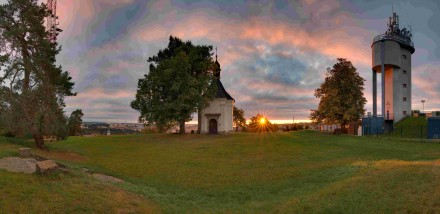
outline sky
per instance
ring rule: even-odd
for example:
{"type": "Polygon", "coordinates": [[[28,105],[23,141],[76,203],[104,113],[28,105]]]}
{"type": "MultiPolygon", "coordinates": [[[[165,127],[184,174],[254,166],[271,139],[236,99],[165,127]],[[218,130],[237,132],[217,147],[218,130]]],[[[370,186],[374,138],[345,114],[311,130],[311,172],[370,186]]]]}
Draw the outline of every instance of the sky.
{"type": "MultiPolygon", "coordinates": [[[[167,46],[170,34],[197,44],[213,45],[218,48],[218,57],[222,70],[221,80],[229,94],[235,98],[237,107],[244,109],[246,118],[262,113],[268,115],[270,120],[281,122],[308,120],[310,109],[316,109],[319,101],[314,95],[314,91],[324,80],[326,69],[336,63],[336,58],[346,58],[351,61],[365,81],[366,110],[372,112],[372,96],[371,45],[373,37],[385,32],[387,20],[394,10],[400,17],[401,26],[412,26],[415,51],[412,57],[412,109],[422,109],[421,99],[426,100],[424,110],[440,110],[440,84],[434,82],[440,81],[440,28],[436,20],[440,20],[440,1],[391,1],[379,0],[359,1],[311,0],[289,1],[198,1],[194,0],[182,1],[162,0],[158,1],[138,0],[58,0],[57,11],[62,32],[57,40],[63,48],[56,61],[72,75],[78,96],[66,98],[66,114],[78,108],[84,110],[84,121],[123,122],[137,122],[139,114],[129,106],[135,96],[138,79],[148,73],[148,58],[167,46]]],[[[378,98],[378,113],[381,105],[378,98]]]]}

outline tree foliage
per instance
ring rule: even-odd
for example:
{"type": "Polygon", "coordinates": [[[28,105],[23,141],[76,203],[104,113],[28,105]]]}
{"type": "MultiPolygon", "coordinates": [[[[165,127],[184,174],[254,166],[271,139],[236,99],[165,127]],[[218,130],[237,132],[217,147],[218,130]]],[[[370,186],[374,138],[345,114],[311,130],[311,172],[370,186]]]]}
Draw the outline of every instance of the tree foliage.
{"type": "Polygon", "coordinates": [[[56,66],[56,56],[62,49],[57,43],[50,42],[44,24],[44,20],[50,13],[44,4],[38,5],[38,0],[9,0],[6,4],[0,5],[0,85],[3,95],[1,100],[4,113],[2,119],[7,129],[17,135],[30,132],[39,148],[44,148],[44,140],[43,135],[60,135],[60,125],[66,122],[63,109],[65,96],[72,96],[76,94],[72,92],[74,84],[67,71],[63,71],[61,66],[56,66]]]}
{"type": "Polygon", "coordinates": [[[359,120],[365,112],[364,107],[366,103],[366,100],[363,93],[365,80],[361,77],[359,75],[356,69],[351,62],[345,59],[338,58],[332,69],[328,68],[327,71],[325,80],[315,92],[315,97],[320,99],[318,109],[312,111],[310,117],[311,120],[317,123],[323,122],[329,124],[340,124],[344,126],[350,122],[353,121],[359,120]]]}
{"type": "Polygon", "coordinates": [[[81,124],[82,126],[82,118],[84,115],[81,109],[76,109],[78,110],[73,111],[70,116],[68,120],[69,137],[70,136],[77,136],[82,135],[81,124]]]}
{"type": "Polygon", "coordinates": [[[274,132],[278,130],[278,125],[274,124],[271,123],[266,116],[263,115],[258,113],[257,115],[250,118],[250,121],[248,126],[248,130],[251,132],[274,132]]]}
{"type": "Polygon", "coordinates": [[[244,110],[242,109],[240,109],[235,106],[234,105],[233,112],[233,122],[234,122],[236,126],[236,130],[237,132],[239,127],[244,128],[246,127],[246,120],[244,116],[244,110]]]}
{"type": "Polygon", "coordinates": [[[421,113],[421,111],[419,110],[412,110],[412,113],[421,113]]]}
{"type": "Polygon", "coordinates": [[[135,100],[131,102],[131,107],[140,112],[139,122],[160,127],[167,127],[171,124],[180,123],[180,133],[185,133],[185,122],[192,120],[192,114],[196,112],[199,108],[205,108],[214,95],[216,88],[211,83],[215,83],[213,74],[214,64],[211,56],[212,46],[200,45],[193,45],[190,41],[184,42],[176,37],[170,36],[168,47],[159,51],[157,55],[148,58],[149,65],[149,73],[139,80],[138,87],[135,100]]]}

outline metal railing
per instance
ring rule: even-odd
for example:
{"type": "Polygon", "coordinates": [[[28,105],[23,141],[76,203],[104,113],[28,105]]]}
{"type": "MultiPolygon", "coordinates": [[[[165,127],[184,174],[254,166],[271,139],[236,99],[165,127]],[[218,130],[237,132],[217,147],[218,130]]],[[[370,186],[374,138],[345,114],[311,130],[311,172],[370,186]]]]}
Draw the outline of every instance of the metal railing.
{"type": "Polygon", "coordinates": [[[399,42],[410,46],[414,48],[414,43],[409,38],[393,34],[391,35],[382,34],[375,37],[374,36],[373,43],[374,43],[378,41],[389,39],[387,40],[394,40],[399,42]]]}

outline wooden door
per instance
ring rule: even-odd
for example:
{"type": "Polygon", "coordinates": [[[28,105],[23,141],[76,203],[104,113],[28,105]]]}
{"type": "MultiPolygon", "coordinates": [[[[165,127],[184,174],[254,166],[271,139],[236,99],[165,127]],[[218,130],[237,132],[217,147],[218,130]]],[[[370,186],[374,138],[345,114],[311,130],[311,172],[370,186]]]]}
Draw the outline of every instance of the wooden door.
{"type": "Polygon", "coordinates": [[[218,133],[217,121],[215,119],[211,119],[209,123],[209,132],[210,134],[214,134],[218,133]]]}

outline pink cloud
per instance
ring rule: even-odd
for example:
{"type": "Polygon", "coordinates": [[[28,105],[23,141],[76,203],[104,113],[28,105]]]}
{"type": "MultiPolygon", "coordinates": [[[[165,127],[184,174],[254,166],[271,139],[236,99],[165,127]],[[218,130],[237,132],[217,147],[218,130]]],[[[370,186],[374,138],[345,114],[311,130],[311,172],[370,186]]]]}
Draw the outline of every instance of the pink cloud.
{"type": "Polygon", "coordinates": [[[127,98],[133,98],[134,96],[133,92],[124,90],[120,90],[115,92],[114,91],[110,92],[107,92],[100,88],[94,88],[87,90],[80,93],[79,92],[77,96],[69,98],[71,100],[84,100],[102,98],[116,99],[127,98]]]}
{"type": "MultiPolygon", "coordinates": [[[[304,51],[314,51],[329,57],[334,58],[341,57],[350,59],[356,64],[361,65],[370,66],[371,62],[370,58],[371,52],[368,44],[374,33],[357,26],[356,23],[350,23],[352,27],[331,28],[310,32],[299,25],[280,21],[272,21],[261,18],[251,18],[244,21],[227,18],[218,19],[205,13],[192,13],[190,16],[183,19],[173,26],[166,26],[155,24],[144,26],[135,30],[134,34],[135,39],[147,42],[162,40],[172,34],[184,39],[196,40],[201,39],[208,39],[212,41],[217,45],[227,44],[233,42],[238,44],[242,41],[250,41],[265,42],[271,45],[286,45],[304,51]],[[358,36],[353,36],[354,31],[356,34],[367,35],[363,40],[358,36]]],[[[337,22],[348,19],[349,14],[341,14],[333,18],[337,22]]],[[[237,55],[233,57],[239,61],[241,57],[237,55]]],[[[229,58],[226,63],[232,62],[233,61],[229,58]]],[[[250,50],[240,49],[245,52],[250,50]]]]}

